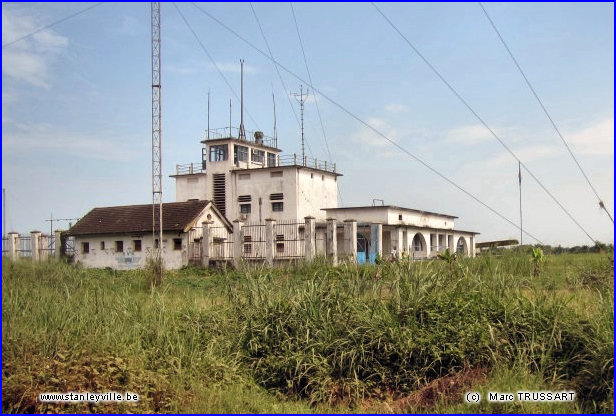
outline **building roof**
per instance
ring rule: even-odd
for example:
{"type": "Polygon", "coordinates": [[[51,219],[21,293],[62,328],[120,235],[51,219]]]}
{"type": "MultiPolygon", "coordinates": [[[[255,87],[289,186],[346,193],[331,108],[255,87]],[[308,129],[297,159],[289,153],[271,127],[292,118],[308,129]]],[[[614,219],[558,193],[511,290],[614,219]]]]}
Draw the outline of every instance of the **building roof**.
{"type": "MultiPolygon", "coordinates": [[[[152,204],[106,207],[94,208],[69,229],[68,234],[73,236],[84,235],[152,232],[153,225],[152,221],[153,217],[152,204]]],[[[227,220],[209,200],[191,200],[186,202],[163,203],[163,231],[173,231],[184,232],[199,216],[210,204],[212,209],[229,228],[230,225],[227,220]]],[[[158,206],[156,206],[156,223],[158,223],[158,206]]]]}
{"type": "Polygon", "coordinates": [[[225,143],[230,142],[241,145],[245,146],[249,146],[278,153],[282,151],[281,149],[268,145],[264,143],[259,143],[255,141],[246,139],[240,139],[236,137],[224,137],[220,138],[213,138],[207,139],[200,141],[200,143],[209,145],[210,144],[225,143]]]}
{"type": "Polygon", "coordinates": [[[381,205],[377,206],[361,206],[351,207],[329,208],[324,208],[321,210],[330,211],[346,210],[361,209],[384,209],[382,208],[392,209],[410,212],[423,214],[436,215],[449,218],[459,218],[456,216],[433,212],[414,209],[402,207],[391,205],[381,205]]]}
{"type": "Polygon", "coordinates": [[[269,166],[261,167],[239,168],[235,168],[230,170],[231,173],[240,174],[245,173],[249,173],[262,170],[272,170],[295,169],[303,169],[316,172],[323,174],[327,174],[335,176],[343,176],[343,174],[334,171],[317,168],[310,166],[306,166],[299,164],[283,164],[285,165],[269,166]]]}

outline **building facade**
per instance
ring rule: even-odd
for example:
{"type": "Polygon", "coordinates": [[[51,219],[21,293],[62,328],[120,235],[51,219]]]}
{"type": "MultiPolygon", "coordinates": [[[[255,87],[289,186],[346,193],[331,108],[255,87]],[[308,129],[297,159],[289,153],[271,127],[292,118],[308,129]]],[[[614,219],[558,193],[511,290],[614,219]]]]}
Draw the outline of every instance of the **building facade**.
{"type": "Polygon", "coordinates": [[[251,137],[242,139],[228,135],[203,140],[202,160],[196,163],[177,165],[175,174],[171,175],[176,185],[176,202],[194,199],[211,200],[229,220],[262,221],[269,218],[279,220],[290,220],[312,216],[321,221],[325,221],[325,213],[322,207],[338,207],[338,178],[342,175],[337,172],[335,164],[296,155],[281,155],[281,150],[275,147],[274,139],[264,137],[261,132],[254,132],[251,137]]]}

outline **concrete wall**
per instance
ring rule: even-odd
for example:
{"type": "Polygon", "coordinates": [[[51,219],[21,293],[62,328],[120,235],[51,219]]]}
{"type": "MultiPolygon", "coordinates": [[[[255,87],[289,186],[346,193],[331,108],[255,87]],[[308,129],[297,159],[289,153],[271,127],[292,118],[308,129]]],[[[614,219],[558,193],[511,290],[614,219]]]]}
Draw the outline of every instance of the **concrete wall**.
{"type": "MultiPolygon", "coordinates": [[[[388,218],[388,211],[386,207],[378,208],[369,207],[367,208],[355,208],[340,210],[324,210],[327,218],[334,218],[339,222],[343,222],[348,219],[356,220],[359,223],[376,223],[387,224],[388,218]]],[[[332,207],[323,207],[327,209],[332,207]]]]}
{"type": "Polygon", "coordinates": [[[425,227],[449,229],[454,229],[454,218],[439,215],[416,212],[409,211],[390,208],[387,213],[387,223],[392,224],[411,225],[421,227],[425,227]],[[402,216],[402,220],[400,220],[400,216],[402,216]]]}
{"type": "MultiPolygon", "coordinates": [[[[75,261],[82,263],[85,267],[100,268],[110,267],[114,269],[137,269],[145,266],[149,254],[152,250],[153,245],[152,232],[140,233],[105,235],[75,236],[75,261]],[[141,240],[141,251],[135,251],[133,240],[141,240]],[[116,252],[116,241],[123,241],[123,252],[116,252]],[[89,253],[83,253],[83,242],[89,242],[89,253]],[[101,250],[101,244],[104,240],[105,248],[101,250]]],[[[201,238],[202,234],[201,223],[209,218],[213,222],[212,226],[217,227],[223,226],[223,222],[210,208],[206,208],[200,215],[189,232],[164,232],[162,248],[164,262],[167,269],[177,269],[188,264],[189,256],[188,247],[189,239],[201,238]],[[182,239],[181,250],[174,249],[174,239],[182,239]]]]}
{"type": "Polygon", "coordinates": [[[241,195],[251,195],[251,213],[246,217],[246,221],[263,221],[268,218],[279,220],[286,219],[304,219],[297,216],[297,167],[282,167],[278,169],[262,169],[236,170],[231,173],[230,186],[227,187],[227,218],[232,221],[240,218],[240,203],[237,198],[241,195]],[[283,212],[272,212],[272,202],[283,202],[283,212]],[[270,201],[270,194],[282,193],[284,197],[281,201],[270,201]],[[243,175],[250,175],[248,179],[243,175]],[[261,197],[261,204],[258,203],[261,197]]]}
{"type": "Polygon", "coordinates": [[[334,208],[338,206],[338,199],[337,176],[334,174],[308,169],[299,169],[297,173],[297,212],[298,218],[302,218],[306,216],[314,216],[318,222],[326,220],[326,212],[321,208],[334,208]]]}
{"type": "Polygon", "coordinates": [[[176,183],[176,201],[179,202],[186,201],[190,199],[210,200],[212,191],[211,186],[208,189],[207,184],[208,177],[206,173],[197,173],[199,174],[185,175],[180,175],[175,177],[176,183]]]}

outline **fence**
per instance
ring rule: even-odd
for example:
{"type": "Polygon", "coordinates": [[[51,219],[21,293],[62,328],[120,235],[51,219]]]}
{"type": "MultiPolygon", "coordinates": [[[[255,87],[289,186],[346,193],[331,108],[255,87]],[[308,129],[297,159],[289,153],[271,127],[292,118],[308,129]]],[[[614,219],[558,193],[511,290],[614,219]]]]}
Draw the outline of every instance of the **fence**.
{"type": "Polygon", "coordinates": [[[20,235],[16,233],[9,233],[7,237],[3,237],[2,251],[2,255],[15,260],[19,258],[30,258],[37,261],[53,257],[58,257],[61,255],[71,256],[75,253],[74,244],[74,237],[70,237],[62,238],[59,231],[52,235],[48,235],[37,232],[33,232],[29,235],[20,235]],[[64,247],[58,252],[59,243],[58,240],[64,241],[64,247]]]}
{"type": "Polygon", "coordinates": [[[232,260],[235,254],[233,238],[233,233],[229,231],[225,226],[221,226],[219,227],[210,227],[209,230],[212,237],[212,246],[210,259],[214,260],[232,260]]]}
{"type": "Polygon", "coordinates": [[[305,257],[305,222],[298,222],[294,220],[288,221],[279,221],[274,226],[275,245],[274,258],[279,259],[289,259],[305,257]]]}
{"type": "Polygon", "coordinates": [[[242,258],[249,259],[265,259],[267,254],[266,251],[266,226],[262,223],[246,223],[242,228],[243,232],[242,249],[242,258]]]}
{"type": "Polygon", "coordinates": [[[9,251],[9,238],[7,237],[3,237],[2,240],[2,250],[3,256],[8,255],[9,251]]]}

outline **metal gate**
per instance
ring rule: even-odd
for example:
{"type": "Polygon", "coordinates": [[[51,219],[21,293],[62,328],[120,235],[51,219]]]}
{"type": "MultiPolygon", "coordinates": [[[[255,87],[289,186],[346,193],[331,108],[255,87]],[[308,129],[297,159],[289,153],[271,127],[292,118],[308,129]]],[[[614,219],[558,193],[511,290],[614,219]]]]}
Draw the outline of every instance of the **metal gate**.
{"type": "Polygon", "coordinates": [[[210,232],[212,236],[212,260],[229,260],[233,259],[234,255],[233,233],[229,231],[226,227],[223,226],[219,227],[210,227],[210,232]]]}
{"type": "Polygon", "coordinates": [[[305,255],[305,222],[298,222],[295,220],[283,220],[276,223],[274,227],[274,258],[281,259],[286,259],[304,257],[305,255]]]}
{"type": "Polygon", "coordinates": [[[262,223],[254,222],[256,223],[246,223],[242,228],[243,239],[242,242],[242,257],[248,259],[265,259],[266,255],[266,226],[262,223]]]}

